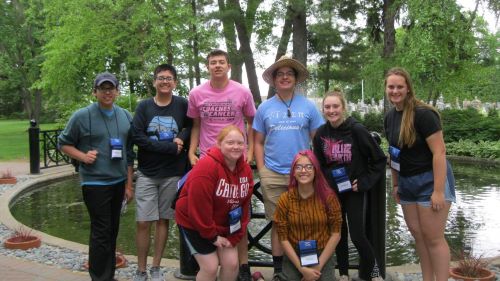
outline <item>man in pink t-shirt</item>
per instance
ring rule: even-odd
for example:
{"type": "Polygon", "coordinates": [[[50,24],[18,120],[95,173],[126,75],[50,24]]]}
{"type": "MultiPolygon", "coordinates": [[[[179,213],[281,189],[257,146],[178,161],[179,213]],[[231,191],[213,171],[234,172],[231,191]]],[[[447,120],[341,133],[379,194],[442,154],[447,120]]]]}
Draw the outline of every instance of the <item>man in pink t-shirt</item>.
{"type": "Polygon", "coordinates": [[[230,70],[231,66],[228,62],[228,56],[226,52],[221,50],[214,50],[207,55],[207,67],[210,74],[210,80],[190,90],[187,116],[193,119],[193,125],[191,133],[191,139],[189,151],[189,158],[191,165],[195,165],[199,158],[196,154],[199,145],[200,157],[203,157],[208,149],[216,143],[216,137],[222,128],[230,124],[238,126],[243,132],[247,132],[246,140],[248,141],[248,151],[246,156],[247,162],[253,161],[253,139],[252,122],[256,111],[252,95],[249,89],[237,82],[229,79],[228,74],[230,70]],[[245,130],[245,119],[247,123],[247,127],[245,130]]]}
{"type": "MultiPolygon", "coordinates": [[[[193,126],[191,132],[191,140],[188,154],[191,165],[195,165],[199,159],[196,152],[199,145],[200,157],[204,156],[209,148],[216,144],[216,138],[221,129],[231,124],[239,127],[243,132],[247,131],[246,140],[248,143],[248,148],[246,158],[247,163],[253,162],[253,134],[252,125],[254,116],[256,112],[254,101],[250,90],[239,83],[229,79],[228,73],[231,67],[229,63],[228,55],[225,51],[219,50],[212,50],[207,57],[207,67],[210,74],[210,80],[196,87],[190,91],[189,98],[187,116],[193,119],[193,126]],[[246,120],[247,126],[245,131],[245,122],[246,120]]],[[[238,279],[240,281],[251,281],[251,276],[248,264],[248,240],[246,232],[238,244],[238,255],[240,265],[238,279]]]]}

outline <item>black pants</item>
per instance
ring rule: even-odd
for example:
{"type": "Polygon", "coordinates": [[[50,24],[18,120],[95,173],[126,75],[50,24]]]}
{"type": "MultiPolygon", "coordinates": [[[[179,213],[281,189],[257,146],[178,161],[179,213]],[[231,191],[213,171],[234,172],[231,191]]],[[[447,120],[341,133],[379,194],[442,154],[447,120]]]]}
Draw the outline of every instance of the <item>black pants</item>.
{"type": "Polygon", "coordinates": [[[116,248],[116,241],[119,229],[121,203],[124,197],[125,185],[125,181],[120,183],[106,186],[96,185],[86,185],[82,186],[83,198],[87,208],[90,218],[91,226],[89,242],[89,272],[90,276],[93,281],[110,281],[114,279],[116,260],[115,256],[116,248]]]}
{"type": "Polygon", "coordinates": [[[339,195],[342,211],[342,216],[343,220],[341,232],[341,238],[335,252],[336,252],[338,266],[340,275],[348,275],[349,262],[348,243],[348,230],[352,242],[356,248],[359,254],[359,259],[360,267],[366,267],[371,269],[371,276],[359,276],[366,280],[379,276],[379,271],[374,251],[372,246],[367,237],[365,228],[366,222],[366,199],[367,197],[365,192],[356,192],[350,191],[339,195]]]}

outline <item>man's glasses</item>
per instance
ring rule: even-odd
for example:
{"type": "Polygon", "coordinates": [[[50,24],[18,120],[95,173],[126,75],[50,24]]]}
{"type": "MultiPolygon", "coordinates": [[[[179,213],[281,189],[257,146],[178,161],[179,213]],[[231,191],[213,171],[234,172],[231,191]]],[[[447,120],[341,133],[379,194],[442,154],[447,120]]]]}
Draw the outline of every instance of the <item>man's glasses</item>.
{"type": "Polygon", "coordinates": [[[291,77],[295,77],[295,73],[293,71],[283,72],[280,71],[276,73],[276,76],[279,78],[286,77],[284,76],[291,77]]]}
{"type": "Polygon", "coordinates": [[[111,93],[115,91],[116,89],[116,87],[97,87],[97,91],[101,93],[111,93]]]}
{"type": "Polygon", "coordinates": [[[306,164],[304,165],[299,164],[295,165],[295,168],[294,168],[296,172],[300,172],[304,169],[308,172],[310,172],[314,170],[314,166],[311,164],[306,164]]]}
{"type": "Polygon", "coordinates": [[[174,78],[170,76],[166,77],[164,76],[163,76],[156,77],[156,80],[162,82],[170,82],[174,81],[174,78]]]}

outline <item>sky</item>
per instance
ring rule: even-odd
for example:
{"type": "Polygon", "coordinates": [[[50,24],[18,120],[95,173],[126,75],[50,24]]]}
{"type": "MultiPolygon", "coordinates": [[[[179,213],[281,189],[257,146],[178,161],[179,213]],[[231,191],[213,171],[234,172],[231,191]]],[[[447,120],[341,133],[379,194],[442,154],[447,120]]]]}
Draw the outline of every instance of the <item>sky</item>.
{"type": "MultiPolygon", "coordinates": [[[[489,10],[485,4],[480,4],[478,10],[478,15],[480,15],[487,21],[490,32],[498,31],[499,27],[495,17],[494,13],[489,10]]],[[[256,64],[257,70],[257,75],[259,79],[259,87],[261,96],[267,96],[268,85],[262,78],[262,74],[266,67],[267,67],[271,64],[267,63],[264,67],[260,67],[259,64],[256,64]]],[[[475,4],[476,0],[456,0],[459,5],[463,7],[463,9],[471,11],[475,8],[475,4]]],[[[274,61],[275,53],[271,53],[267,55],[255,55],[255,59],[264,62],[270,62],[274,61]]],[[[248,86],[248,83],[246,75],[245,68],[243,68],[243,84],[248,86]]],[[[224,45],[220,47],[224,50],[224,45]]],[[[279,31],[277,34],[281,33],[279,31]]]]}

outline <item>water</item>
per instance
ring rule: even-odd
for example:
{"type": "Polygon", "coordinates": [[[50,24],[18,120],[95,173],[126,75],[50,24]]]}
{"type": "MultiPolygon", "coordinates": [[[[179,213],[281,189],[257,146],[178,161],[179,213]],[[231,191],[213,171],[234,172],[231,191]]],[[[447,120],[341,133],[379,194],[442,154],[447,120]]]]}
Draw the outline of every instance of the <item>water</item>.
{"type": "MultiPolygon", "coordinates": [[[[457,203],[452,205],[446,229],[446,235],[451,249],[463,249],[467,251],[473,248],[475,254],[482,254],[487,257],[500,256],[500,239],[495,239],[500,232],[500,168],[480,166],[476,164],[467,164],[453,163],[454,170],[457,183],[457,203]]],[[[31,227],[55,236],[84,244],[88,244],[89,228],[90,224],[77,178],[70,178],[59,182],[49,184],[46,188],[29,193],[20,198],[11,209],[12,213],[17,220],[31,227]]],[[[400,206],[395,203],[387,192],[387,239],[386,244],[387,266],[418,262],[411,236],[406,227],[400,206]]],[[[118,241],[118,250],[128,254],[135,254],[135,205],[133,201],[128,207],[128,211],[122,216],[118,241]]],[[[171,221],[168,241],[165,252],[164,257],[177,259],[179,255],[177,228],[171,221]]],[[[255,220],[250,223],[250,232],[254,235],[267,224],[265,220],[255,220]]],[[[251,250],[249,259],[256,260],[270,260],[270,256],[258,250],[251,250]]],[[[253,205],[255,210],[263,210],[262,203],[254,200],[253,205]]],[[[269,233],[260,240],[265,244],[270,244],[269,233]]],[[[354,262],[357,255],[351,255],[354,262]]]]}

